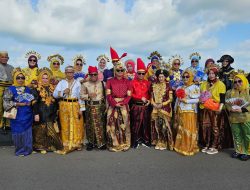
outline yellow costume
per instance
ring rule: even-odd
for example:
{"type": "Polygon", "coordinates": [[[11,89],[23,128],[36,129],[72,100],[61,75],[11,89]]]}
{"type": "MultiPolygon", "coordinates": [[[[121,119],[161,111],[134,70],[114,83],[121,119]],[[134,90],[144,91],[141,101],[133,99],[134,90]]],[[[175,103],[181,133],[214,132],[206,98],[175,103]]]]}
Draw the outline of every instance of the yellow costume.
{"type": "Polygon", "coordinates": [[[55,62],[59,62],[61,66],[62,64],[63,66],[64,60],[64,59],[61,55],[57,54],[53,55],[52,55],[47,58],[47,59],[50,63],[50,68],[53,74],[53,78],[59,81],[63,79],[65,79],[65,74],[59,69],[61,68],[55,68],[53,64],[55,62]]]}

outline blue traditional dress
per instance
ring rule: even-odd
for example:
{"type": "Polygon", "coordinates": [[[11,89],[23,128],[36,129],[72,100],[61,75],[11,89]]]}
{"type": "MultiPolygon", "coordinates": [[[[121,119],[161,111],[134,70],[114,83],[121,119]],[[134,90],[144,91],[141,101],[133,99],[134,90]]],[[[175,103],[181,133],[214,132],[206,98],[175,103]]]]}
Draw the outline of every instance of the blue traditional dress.
{"type": "MultiPolygon", "coordinates": [[[[32,152],[32,134],[33,114],[32,107],[29,105],[25,106],[18,106],[17,108],[17,112],[16,119],[10,119],[10,125],[12,133],[12,138],[14,143],[15,149],[15,153],[17,156],[21,155],[25,156],[31,154],[32,152]]],[[[10,86],[9,88],[5,90],[4,95],[4,108],[5,110],[9,110],[16,105],[14,104],[16,103],[30,103],[34,98],[32,94],[31,95],[31,91],[28,87],[20,86],[10,86]]]]}

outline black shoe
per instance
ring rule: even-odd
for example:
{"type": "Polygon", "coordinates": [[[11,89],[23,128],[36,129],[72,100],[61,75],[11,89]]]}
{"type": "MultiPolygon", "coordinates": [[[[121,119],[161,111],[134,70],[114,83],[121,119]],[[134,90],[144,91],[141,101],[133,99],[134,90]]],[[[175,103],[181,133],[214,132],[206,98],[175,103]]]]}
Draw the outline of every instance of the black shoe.
{"type": "Polygon", "coordinates": [[[98,149],[102,150],[106,150],[107,149],[106,145],[103,145],[98,149]]]}
{"type": "Polygon", "coordinates": [[[152,147],[151,146],[150,142],[146,142],[141,144],[143,145],[143,146],[148,148],[152,147]]]}
{"type": "Polygon", "coordinates": [[[245,161],[247,161],[249,159],[248,155],[244,154],[243,153],[240,157],[240,160],[245,161]]]}
{"type": "Polygon", "coordinates": [[[235,152],[233,153],[232,153],[231,157],[234,158],[238,158],[242,155],[236,152],[235,152]]]}
{"type": "Polygon", "coordinates": [[[94,147],[92,143],[88,143],[86,149],[88,151],[94,150],[93,149],[94,147]]]}
{"type": "Polygon", "coordinates": [[[139,143],[135,143],[132,147],[132,148],[137,149],[139,147],[139,143]]]}

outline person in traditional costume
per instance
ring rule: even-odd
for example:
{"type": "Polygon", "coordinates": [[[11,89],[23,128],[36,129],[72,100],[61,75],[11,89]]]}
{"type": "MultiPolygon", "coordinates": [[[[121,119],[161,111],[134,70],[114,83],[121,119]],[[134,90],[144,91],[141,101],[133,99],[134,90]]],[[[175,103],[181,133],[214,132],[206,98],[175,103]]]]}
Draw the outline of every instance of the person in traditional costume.
{"type": "Polygon", "coordinates": [[[50,64],[50,68],[53,74],[52,80],[52,84],[57,85],[60,80],[65,79],[65,75],[60,69],[60,65],[63,65],[64,61],[64,59],[61,55],[57,54],[53,54],[55,55],[48,56],[47,60],[50,64]]]}
{"type": "Polygon", "coordinates": [[[37,84],[38,68],[38,60],[41,59],[41,55],[38,53],[34,51],[29,51],[28,53],[27,51],[25,58],[29,59],[28,60],[28,67],[23,69],[23,70],[25,77],[25,86],[31,87],[32,88],[36,88],[37,84]]]}
{"type": "Polygon", "coordinates": [[[172,89],[173,90],[175,91],[178,87],[183,85],[182,79],[181,76],[183,71],[184,70],[180,69],[180,66],[184,64],[182,57],[179,55],[175,55],[171,57],[168,62],[168,65],[170,65],[169,73],[170,85],[172,89]]]}
{"type": "Polygon", "coordinates": [[[135,62],[133,60],[129,59],[130,60],[125,61],[126,70],[125,77],[126,78],[129,80],[134,80],[136,76],[135,67],[135,62]]]}
{"type": "Polygon", "coordinates": [[[30,88],[25,86],[25,78],[24,73],[19,67],[13,71],[13,85],[7,88],[4,93],[3,102],[4,110],[9,111],[16,108],[17,112],[15,119],[10,119],[10,125],[12,134],[12,138],[14,143],[15,149],[15,156],[26,156],[32,153],[32,131],[33,117],[33,113],[31,105],[34,98],[31,92],[30,88]]]}
{"type": "Polygon", "coordinates": [[[166,79],[169,75],[167,71],[165,70],[159,69],[161,70],[157,70],[155,74],[157,78],[157,82],[152,84],[151,97],[151,103],[153,107],[153,110],[151,114],[151,144],[155,146],[155,149],[160,150],[164,150],[166,149],[173,150],[174,143],[173,138],[172,131],[170,125],[172,114],[171,104],[173,97],[172,91],[166,79]]]}
{"type": "Polygon", "coordinates": [[[80,82],[74,79],[74,66],[67,66],[65,69],[66,79],[61,80],[56,87],[52,95],[59,100],[59,119],[61,126],[61,138],[63,143],[64,149],[61,153],[64,154],[68,153],[74,150],[81,150],[84,137],[84,133],[83,120],[82,112],[80,108],[81,107],[80,94],[81,86],[80,82]]]}
{"type": "Polygon", "coordinates": [[[244,161],[248,160],[250,155],[250,111],[249,113],[250,108],[249,104],[250,100],[249,89],[249,85],[248,81],[244,75],[245,74],[237,74],[234,78],[234,88],[226,92],[226,106],[229,111],[229,118],[230,120],[233,137],[234,143],[234,147],[235,151],[232,155],[233,158],[239,158],[244,161]]]}
{"type": "Polygon", "coordinates": [[[106,137],[105,139],[106,131],[106,120],[105,116],[106,118],[105,110],[106,112],[105,93],[105,86],[103,81],[99,81],[98,78],[98,72],[97,67],[95,67],[89,66],[88,71],[89,81],[86,82],[82,84],[81,93],[81,97],[86,103],[86,119],[85,126],[88,143],[86,149],[89,151],[93,149],[95,147],[102,150],[106,149],[106,137]]]}
{"type": "Polygon", "coordinates": [[[209,154],[214,154],[218,153],[218,149],[221,149],[221,135],[223,135],[221,132],[223,126],[220,126],[221,114],[222,109],[225,102],[225,98],[226,88],[223,82],[219,80],[218,76],[219,68],[217,65],[212,65],[208,70],[208,80],[203,82],[200,87],[201,92],[200,103],[200,110],[201,108],[200,116],[200,136],[202,148],[202,152],[209,154]]]}
{"type": "Polygon", "coordinates": [[[194,77],[194,81],[198,86],[202,80],[202,78],[203,78],[205,74],[203,69],[199,66],[199,62],[201,58],[200,54],[198,52],[194,52],[196,53],[192,53],[190,56],[191,64],[191,66],[187,68],[193,72],[195,76],[194,77]]]}
{"type": "Polygon", "coordinates": [[[86,65],[86,61],[84,57],[81,55],[76,55],[73,59],[73,63],[75,71],[74,75],[74,79],[80,81],[78,82],[82,83],[86,81],[86,74],[82,71],[83,67],[83,65],[86,65]]]}
{"type": "Polygon", "coordinates": [[[110,61],[108,57],[104,54],[101,55],[100,54],[97,58],[98,66],[98,79],[99,81],[103,81],[104,79],[104,74],[103,76],[104,71],[106,68],[107,63],[110,61]]]}
{"type": "MultiPolygon", "coordinates": [[[[110,52],[113,66],[115,67],[115,66],[119,60],[120,61],[123,57],[127,56],[127,53],[123,53],[121,57],[120,58],[118,54],[111,46],[110,48],[110,52]]],[[[103,73],[104,77],[104,80],[102,81],[107,82],[107,80],[113,77],[114,77],[115,70],[113,69],[115,68],[111,68],[112,69],[105,69],[103,73]]]]}
{"type": "Polygon", "coordinates": [[[149,105],[150,103],[150,82],[144,79],[145,73],[146,75],[147,70],[144,63],[141,58],[137,58],[137,75],[135,79],[131,81],[132,88],[131,109],[130,113],[131,115],[131,134],[132,142],[131,147],[136,148],[141,144],[145,146],[150,147],[151,143],[150,126],[150,112],[151,110],[149,105]]]}
{"type": "Polygon", "coordinates": [[[175,108],[175,120],[174,124],[176,129],[177,129],[177,133],[174,146],[174,150],[179,153],[188,156],[194,155],[195,153],[199,152],[198,141],[198,134],[197,111],[197,106],[199,101],[200,91],[199,87],[193,83],[194,75],[191,70],[185,70],[182,75],[182,79],[185,85],[177,88],[176,92],[177,98],[175,108]]]}
{"type": "Polygon", "coordinates": [[[129,111],[129,102],[131,98],[131,85],[129,80],[124,78],[125,69],[121,61],[118,61],[114,68],[115,73],[115,77],[107,81],[106,90],[107,99],[108,103],[107,120],[106,130],[107,132],[107,146],[110,151],[118,152],[119,151],[125,151],[129,149],[131,144],[130,122],[129,111]]]}
{"type": "Polygon", "coordinates": [[[148,64],[147,69],[147,74],[145,75],[145,79],[149,80],[151,83],[152,81],[152,83],[157,81],[157,78],[155,74],[157,70],[161,69],[161,65],[160,61],[162,60],[162,56],[156,51],[155,51],[153,52],[152,52],[148,58],[148,59],[152,61],[148,64]]]}
{"type": "Polygon", "coordinates": [[[234,61],[234,58],[230,55],[224,55],[216,62],[221,63],[222,63],[222,66],[219,72],[219,77],[222,82],[226,85],[226,90],[229,90],[233,88],[233,79],[234,73],[235,71],[233,67],[231,67],[231,65],[234,61]]]}
{"type": "Polygon", "coordinates": [[[38,70],[38,84],[37,88],[33,90],[34,98],[35,96],[35,101],[33,105],[34,116],[33,135],[33,146],[34,150],[39,150],[43,155],[49,151],[53,151],[62,150],[63,148],[62,142],[59,135],[59,130],[57,121],[58,115],[58,104],[57,100],[53,97],[53,93],[55,88],[51,83],[52,73],[47,67],[38,70]]]}
{"type": "Polygon", "coordinates": [[[214,59],[210,58],[206,60],[205,64],[204,73],[205,73],[202,79],[202,81],[206,81],[208,79],[208,75],[206,74],[208,71],[209,67],[215,64],[215,63],[214,59]]]}
{"type": "Polygon", "coordinates": [[[9,65],[8,62],[9,59],[8,52],[4,51],[0,51],[0,128],[5,129],[7,128],[5,127],[9,127],[9,120],[5,118],[3,118],[4,109],[3,108],[3,95],[6,88],[12,85],[12,76],[13,66],[9,65]]]}

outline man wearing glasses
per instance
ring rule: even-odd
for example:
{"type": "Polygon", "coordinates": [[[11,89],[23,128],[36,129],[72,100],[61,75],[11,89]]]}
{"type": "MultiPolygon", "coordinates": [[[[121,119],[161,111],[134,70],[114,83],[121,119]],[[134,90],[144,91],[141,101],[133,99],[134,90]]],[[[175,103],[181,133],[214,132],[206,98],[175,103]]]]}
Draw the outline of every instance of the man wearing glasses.
{"type": "Polygon", "coordinates": [[[8,62],[9,59],[8,52],[4,51],[0,51],[0,128],[4,127],[7,125],[8,125],[6,121],[3,117],[3,111],[4,113],[3,106],[3,95],[5,88],[6,88],[12,84],[12,74],[11,74],[14,68],[12,67],[14,66],[9,65],[8,62]]]}
{"type": "Polygon", "coordinates": [[[86,101],[86,114],[85,112],[86,119],[86,123],[85,125],[87,138],[88,142],[86,150],[91,151],[95,147],[102,150],[106,149],[106,142],[105,138],[106,130],[105,126],[106,126],[105,112],[106,108],[105,99],[105,91],[104,82],[98,80],[98,71],[97,67],[95,67],[89,66],[88,71],[89,80],[86,82],[82,84],[81,91],[81,99],[86,101]]]}
{"type": "Polygon", "coordinates": [[[150,146],[150,111],[149,107],[150,99],[150,82],[144,79],[146,72],[146,68],[144,62],[140,59],[142,58],[138,58],[137,61],[137,78],[133,80],[132,81],[132,100],[131,113],[130,111],[131,117],[131,122],[132,148],[136,148],[141,144],[148,147],[150,146]]]}
{"type": "Polygon", "coordinates": [[[66,79],[61,80],[56,87],[53,96],[58,99],[60,99],[59,106],[59,116],[61,127],[61,138],[64,146],[64,150],[62,154],[68,153],[74,150],[81,150],[83,141],[84,132],[82,112],[80,109],[80,92],[81,86],[80,82],[74,79],[74,70],[73,66],[66,66],[65,71],[66,79]]]}

